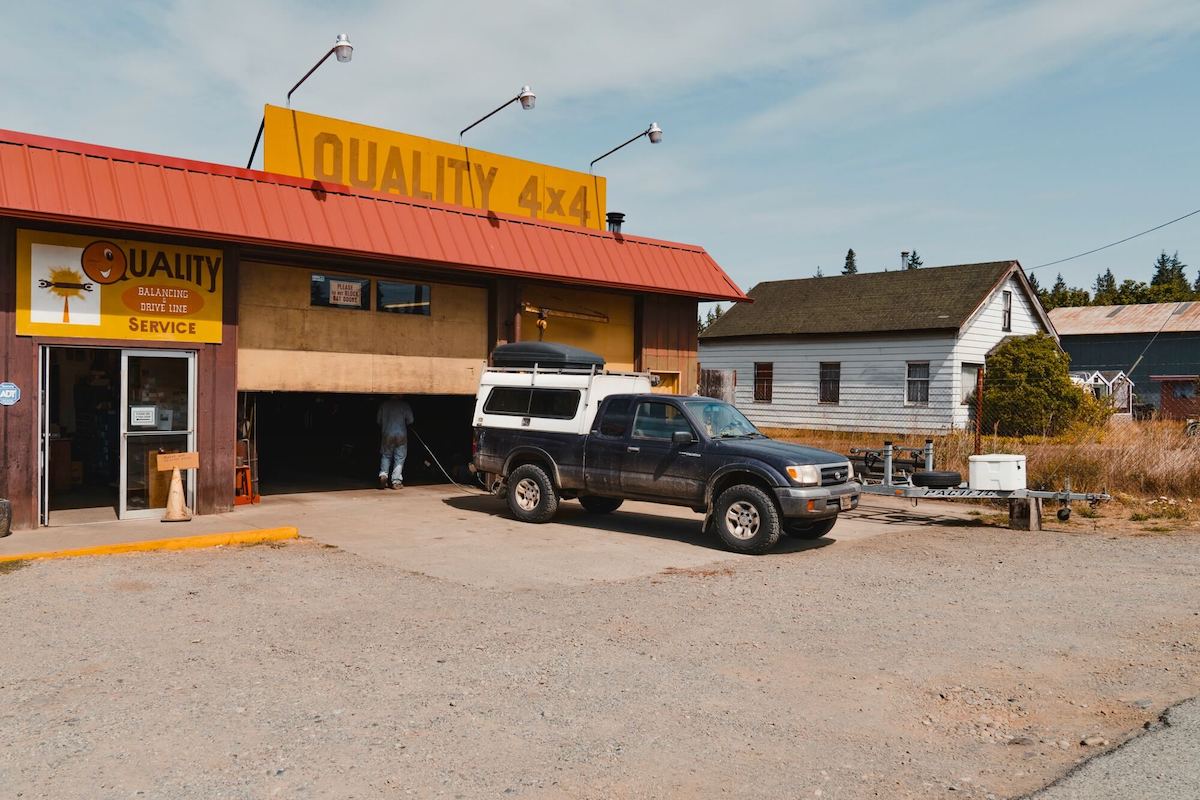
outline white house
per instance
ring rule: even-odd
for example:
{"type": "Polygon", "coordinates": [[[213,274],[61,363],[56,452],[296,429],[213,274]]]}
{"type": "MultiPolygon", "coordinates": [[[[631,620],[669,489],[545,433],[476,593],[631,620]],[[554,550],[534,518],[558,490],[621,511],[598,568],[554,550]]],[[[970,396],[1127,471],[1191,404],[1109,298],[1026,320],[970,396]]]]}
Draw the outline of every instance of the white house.
{"type": "Polygon", "coordinates": [[[933,434],[967,426],[971,418],[970,398],[987,353],[1006,338],[1043,332],[1058,337],[1018,261],[985,263],[759,283],[748,293],[753,302],[734,306],[701,333],[699,348],[700,369],[734,371],[736,405],[754,422],[763,427],[933,434]]]}
{"type": "Polygon", "coordinates": [[[1123,370],[1085,370],[1083,371],[1072,371],[1070,375],[1072,382],[1099,398],[1111,398],[1114,414],[1123,415],[1131,415],[1133,405],[1134,385],[1123,370]]]}

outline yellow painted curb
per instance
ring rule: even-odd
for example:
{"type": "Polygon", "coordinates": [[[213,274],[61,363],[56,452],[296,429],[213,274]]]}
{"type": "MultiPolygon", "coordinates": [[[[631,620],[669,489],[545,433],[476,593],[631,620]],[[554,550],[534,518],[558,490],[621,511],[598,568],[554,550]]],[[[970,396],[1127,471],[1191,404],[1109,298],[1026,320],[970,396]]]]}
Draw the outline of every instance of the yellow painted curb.
{"type": "Polygon", "coordinates": [[[193,549],[244,544],[253,544],[299,538],[298,528],[292,527],[279,527],[281,528],[250,530],[233,532],[120,543],[62,550],[6,555],[0,555],[0,563],[29,560],[52,559],[152,551],[193,549]]]}

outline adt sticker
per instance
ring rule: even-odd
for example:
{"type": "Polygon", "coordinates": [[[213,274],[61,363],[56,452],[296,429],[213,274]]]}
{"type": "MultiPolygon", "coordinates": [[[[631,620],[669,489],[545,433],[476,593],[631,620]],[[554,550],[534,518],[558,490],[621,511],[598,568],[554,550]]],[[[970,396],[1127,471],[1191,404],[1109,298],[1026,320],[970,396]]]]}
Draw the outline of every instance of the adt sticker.
{"type": "Polygon", "coordinates": [[[17,385],[10,382],[2,382],[0,385],[0,406],[11,406],[16,404],[21,398],[21,390],[17,385]]]}

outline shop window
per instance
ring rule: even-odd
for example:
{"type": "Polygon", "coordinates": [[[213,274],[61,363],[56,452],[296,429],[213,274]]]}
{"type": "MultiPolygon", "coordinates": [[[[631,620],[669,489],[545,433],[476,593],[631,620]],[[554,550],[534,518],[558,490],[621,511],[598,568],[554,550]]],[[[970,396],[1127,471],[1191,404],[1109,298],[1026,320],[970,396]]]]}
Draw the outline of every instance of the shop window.
{"type": "Polygon", "coordinates": [[[337,275],[327,275],[313,273],[311,277],[310,290],[310,305],[315,306],[369,310],[370,305],[370,280],[337,275]]]}
{"type": "Polygon", "coordinates": [[[431,295],[429,285],[377,280],[376,285],[376,310],[391,313],[429,316],[431,312],[431,295]]]}

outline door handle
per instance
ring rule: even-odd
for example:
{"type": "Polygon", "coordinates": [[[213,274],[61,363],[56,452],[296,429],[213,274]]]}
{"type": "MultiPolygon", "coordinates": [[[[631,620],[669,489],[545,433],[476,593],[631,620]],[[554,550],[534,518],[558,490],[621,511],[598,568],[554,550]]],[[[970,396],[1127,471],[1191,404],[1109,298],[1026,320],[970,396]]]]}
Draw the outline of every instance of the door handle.
{"type": "Polygon", "coordinates": [[[681,451],[680,455],[695,458],[699,458],[703,455],[701,453],[685,451],[681,451]]]}
{"type": "Polygon", "coordinates": [[[640,447],[632,446],[627,446],[627,453],[640,453],[640,447]]]}

